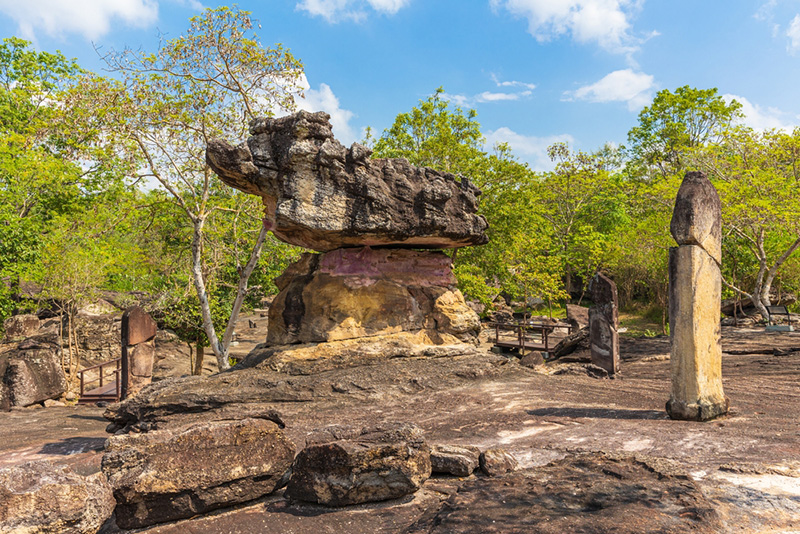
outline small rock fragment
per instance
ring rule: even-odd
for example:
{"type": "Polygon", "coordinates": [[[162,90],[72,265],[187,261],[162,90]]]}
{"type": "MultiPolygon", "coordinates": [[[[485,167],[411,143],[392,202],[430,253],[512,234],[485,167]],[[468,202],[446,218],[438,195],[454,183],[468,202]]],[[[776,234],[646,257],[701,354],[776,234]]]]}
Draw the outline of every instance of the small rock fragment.
{"type": "Polygon", "coordinates": [[[476,447],[468,446],[438,445],[431,446],[431,464],[433,473],[439,473],[450,474],[461,477],[469,476],[478,467],[479,463],[480,450],[476,447]]]}
{"type": "Polygon", "coordinates": [[[490,448],[481,453],[479,460],[481,471],[488,476],[498,476],[515,470],[518,465],[516,458],[510,453],[504,449],[500,448],[490,448]]]}

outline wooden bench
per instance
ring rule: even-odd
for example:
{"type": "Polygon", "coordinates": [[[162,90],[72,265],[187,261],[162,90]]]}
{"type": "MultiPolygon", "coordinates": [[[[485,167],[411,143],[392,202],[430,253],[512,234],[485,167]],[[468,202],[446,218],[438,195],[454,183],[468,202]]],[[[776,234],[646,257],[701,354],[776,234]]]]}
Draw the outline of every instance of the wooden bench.
{"type": "Polygon", "coordinates": [[[518,349],[523,356],[526,350],[535,350],[547,352],[562,338],[553,339],[552,334],[556,329],[565,329],[568,335],[571,331],[571,325],[566,323],[540,323],[531,321],[515,323],[491,323],[495,330],[494,346],[504,349],[518,349]]]}
{"type": "Polygon", "coordinates": [[[790,327],[792,324],[791,315],[788,310],[786,306],[768,306],[766,307],[768,314],[768,324],[773,325],[773,316],[785,316],[790,327]]]}

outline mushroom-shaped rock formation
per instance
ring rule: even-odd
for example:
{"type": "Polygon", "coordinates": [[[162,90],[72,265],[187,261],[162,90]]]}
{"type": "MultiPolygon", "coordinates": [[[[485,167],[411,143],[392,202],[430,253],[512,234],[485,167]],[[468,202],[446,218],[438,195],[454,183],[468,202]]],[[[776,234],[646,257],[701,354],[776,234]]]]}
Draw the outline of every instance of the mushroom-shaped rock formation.
{"type": "Polygon", "coordinates": [[[301,111],[292,115],[276,119],[259,117],[250,123],[251,136],[245,144],[234,146],[223,140],[209,142],[206,153],[208,163],[224,182],[237,189],[262,197],[273,234],[287,243],[322,252],[344,247],[381,246],[424,248],[451,248],[488,243],[487,224],[483,216],[477,214],[477,199],[481,191],[464,178],[458,180],[454,175],[412,165],[405,159],[369,159],[371,149],[355,143],[348,149],[334,139],[327,113],[301,111]]]}

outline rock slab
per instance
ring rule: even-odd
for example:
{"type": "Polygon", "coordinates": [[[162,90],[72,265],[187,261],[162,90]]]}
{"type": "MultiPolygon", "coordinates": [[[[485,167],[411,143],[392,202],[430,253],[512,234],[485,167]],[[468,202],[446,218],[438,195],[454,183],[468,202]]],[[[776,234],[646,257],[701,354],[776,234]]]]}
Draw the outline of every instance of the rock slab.
{"type": "Polygon", "coordinates": [[[286,496],[292,499],[332,506],[343,506],[398,498],[417,491],[431,473],[430,448],[425,442],[422,430],[411,424],[388,424],[349,433],[336,432],[337,440],[326,443],[309,445],[299,453],[292,467],[292,474],[286,489],[286,496]]]}
{"type": "Polygon", "coordinates": [[[702,172],[688,172],[678,192],[671,225],[672,234],[679,246],[669,249],[669,290],[672,392],[666,408],[671,418],[676,419],[706,421],[728,412],[728,401],[723,392],[722,380],[720,330],[721,282],[720,264],[721,258],[721,210],[719,198],[713,186],[702,172]]]}
{"type": "Polygon", "coordinates": [[[112,436],[107,442],[102,468],[115,492],[117,525],[124,529],[140,528],[162,522],[177,520],[262,497],[276,489],[293,461],[295,448],[282,429],[282,425],[271,420],[250,418],[237,421],[217,421],[157,430],[145,433],[112,436]]]}
{"type": "Polygon", "coordinates": [[[288,243],[317,251],[364,245],[399,246],[422,248],[447,248],[485,244],[487,224],[483,216],[477,214],[479,190],[465,179],[430,169],[414,167],[405,159],[369,159],[371,150],[355,143],[348,150],[334,139],[328,114],[301,111],[282,118],[258,118],[249,123],[251,136],[244,145],[234,146],[222,140],[210,141],[206,151],[206,159],[211,167],[225,183],[242,191],[263,197],[267,222],[276,237],[288,243]]]}
{"type": "Polygon", "coordinates": [[[559,534],[570,533],[615,534],[668,533],[721,534],[730,530],[717,511],[719,504],[705,497],[700,488],[688,478],[659,472],[651,466],[632,459],[607,457],[601,454],[588,454],[569,458],[527,471],[516,472],[497,479],[482,477],[466,482],[436,513],[421,519],[402,533],[407,534],[461,534],[492,533],[559,534]]]}
{"type": "Polygon", "coordinates": [[[268,345],[329,342],[397,333],[426,331],[440,334],[441,342],[463,342],[476,343],[480,327],[479,317],[465,302],[463,296],[455,286],[456,281],[451,268],[451,259],[441,252],[362,247],[337,250],[322,254],[305,254],[275,281],[280,291],[269,310],[268,345]]]}
{"type": "Polygon", "coordinates": [[[111,488],[101,473],[83,477],[66,466],[53,464],[48,461],[36,461],[0,469],[0,533],[31,533],[78,534],[97,532],[113,512],[115,504],[111,488]]]}
{"type": "Polygon", "coordinates": [[[594,305],[589,311],[589,334],[591,359],[593,364],[606,370],[610,376],[619,372],[619,345],[618,322],[618,299],[616,283],[598,271],[590,282],[589,287],[594,305]]]}

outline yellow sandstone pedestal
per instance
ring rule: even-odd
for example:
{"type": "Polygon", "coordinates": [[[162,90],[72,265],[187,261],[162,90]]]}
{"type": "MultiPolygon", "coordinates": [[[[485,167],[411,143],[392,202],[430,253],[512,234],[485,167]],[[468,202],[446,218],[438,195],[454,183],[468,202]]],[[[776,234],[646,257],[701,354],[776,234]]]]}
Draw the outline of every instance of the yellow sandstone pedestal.
{"type": "Polygon", "coordinates": [[[670,249],[669,267],[670,279],[670,311],[672,395],[666,409],[672,419],[706,421],[728,412],[728,401],[723,392],[721,376],[721,358],[719,305],[721,297],[721,280],[719,266],[701,246],[685,245],[670,249]]]}

